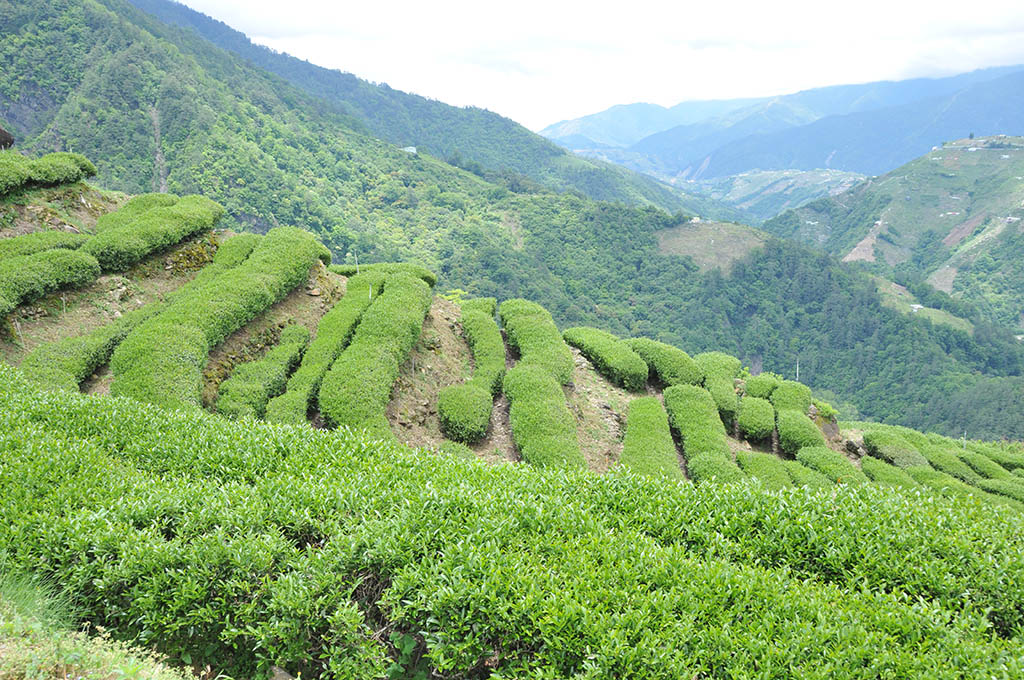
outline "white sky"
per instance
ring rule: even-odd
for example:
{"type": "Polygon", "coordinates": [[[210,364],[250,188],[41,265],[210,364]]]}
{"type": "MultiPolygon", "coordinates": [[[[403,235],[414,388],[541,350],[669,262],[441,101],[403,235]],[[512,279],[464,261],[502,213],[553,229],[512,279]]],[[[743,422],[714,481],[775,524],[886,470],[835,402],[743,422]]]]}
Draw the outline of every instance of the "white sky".
{"type": "Polygon", "coordinates": [[[966,2],[878,0],[838,3],[822,0],[702,1],[563,2],[462,0],[408,3],[299,0],[184,0],[185,4],[233,26],[257,42],[325,66],[456,105],[474,105],[493,110],[536,130],[555,122],[600,111],[612,105],[644,101],[669,106],[684,100],[772,95],[827,85],[952,74],[989,66],[1024,63],[1024,2],[1011,0],[973,0],[966,2]]]}

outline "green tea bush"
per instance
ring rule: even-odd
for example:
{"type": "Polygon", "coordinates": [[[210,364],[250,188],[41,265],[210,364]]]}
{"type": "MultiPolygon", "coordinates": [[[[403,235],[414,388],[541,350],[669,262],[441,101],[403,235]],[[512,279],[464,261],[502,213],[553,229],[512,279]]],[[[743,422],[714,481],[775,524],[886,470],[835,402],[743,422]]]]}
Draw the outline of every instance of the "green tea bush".
{"type": "Polygon", "coordinates": [[[721,352],[714,351],[699,354],[693,358],[695,362],[704,374],[706,379],[719,379],[732,381],[739,373],[743,363],[737,358],[721,352]]]}
{"type": "Polygon", "coordinates": [[[1024,468],[1017,468],[1019,469],[1014,469],[1012,472],[1014,475],[1019,477],[1024,478],[1024,468]]]}
{"type": "Polygon", "coordinates": [[[967,448],[971,451],[982,454],[1007,470],[1024,469],[1024,453],[1021,449],[1019,443],[1006,444],[1002,443],[989,443],[967,442],[967,448]]]}
{"type": "Polygon", "coordinates": [[[629,403],[623,449],[620,459],[620,464],[638,473],[653,476],[665,476],[678,479],[683,479],[674,441],[669,427],[668,416],[658,397],[638,397],[629,403]]]}
{"type": "Polygon", "coordinates": [[[381,641],[381,628],[412,637],[426,674],[441,676],[676,678],[680,677],[929,678],[1017,677],[1020,673],[1019,635],[1024,618],[1024,517],[968,499],[948,501],[876,487],[767,491],[757,485],[691,485],[618,471],[598,477],[583,471],[534,470],[528,466],[486,466],[448,456],[430,456],[352,433],[234,422],[201,413],[168,412],[123,400],[44,394],[28,389],[15,370],[0,365],[0,549],[13,567],[59,583],[89,621],[101,622],[112,634],[238,677],[264,676],[274,664],[304,677],[343,678],[384,677],[400,658],[381,641]]]}
{"type": "Polygon", "coordinates": [[[902,469],[871,456],[866,456],[861,459],[861,471],[873,482],[896,488],[915,488],[919,486],[912,476],[902,469]]]}
{"type": "Polygon", "coordinates": [[[18,189],[35,186],[52,186],[81,181],[96,174],[96,168],[90,161],[80,154],[64,152],[58,152],[47,154],[37,159],[30,159],[15,151],[0,151],[0,197],[18,189]]]}
{"type": "Polygon", "coordinates": [[[499,313],[506,332],[509,344],[519,352],[521,361],[540,366],[561,384],[566,385],[571,383],[575,364],[570,350],[563,340],[549,312],[540,305],[524,299],[509,299],[500,304],[499,313]]]}
{"type": "Polygon", "coordinates": [[[705,376],[704,385],[714,399],[721,417],[727,428],[731,428],[737,417],[738,405],[738,397],[736,393],[734,381],[743,365],[738,358],[720,352],[708,352],[697,355],[694,359],[705,376]]]}
{"type": "Polygon", "coordinates": [[[80,250],[54,249],[17,257],[13,257],[0,261],[0,319],[20,305],[30,302],[59,289],[82,286],[95,280],[101,273],[96,259],[80,250]]]}
{"type": "Polygon", "coordinates": [[[780,449],[788,455],[795,455],[800,450],[807,447],[822,447],[826,444],[824,436],[815,423],[803,412],[791,409],[777,411],[777,425],[780,449]]]}
{"type": "Polygon", "coordinates": [[[770,400],[778,411],[794,410],[806,415],[812,402],[812,394],[810,388],[798,382],[790,380],[782,380],[772,392],[770,400]]]}
{"type": "Polygon", "coordinates": [[[446,387],[440,391],[438,401],[438,413],[442,430],[446,436],[459,442],[473,443],[485,437],[490,421],[494,398],[501,388],[501,382],[505,369],[505,347],[500,331],[494,318],[496,303],[494,297],[465,301],[461,306],[461,324],[474,358],[475,368],[472,378],[466,383],[446,387]]]}
{"type": "Polygon", "coordinates": [[[989,493],[979,488],[964,483],[948,474],[930,468],[914,467],[906,470],[919,484],[944,497],[973,501],[983,506],[1004,505],[1024,512],[1024,505],[1010,498],[996,494],[989,493]]]}
{"type": "Polygon", "coordinates": [[[766,488],[775,490],[793,486],[792,478],[784,464],[783,460],[774,455],[755,451],[738,451],[737,456],[737,462],[739,466],[748,476],[759,480],[766,488]]]}
{"type": "Polygon", "coordinates": [[[318,260],[330,255],[311,233],[292,227],[278,227],[268,232],[243,262],[203,281],[201,285],[190,287],[186,293],[174,296],[160,313],[135,328],[115,350],[111,360],[111,368],[114,376],[110,392],[117,396],[126,396],[168,408],[197,407],[201,405],[202,375],[210,350],[307,280],[310,270],[318,260]]]}
{"type": "Polygon", "coordinates": [[[727,442],[726,433],[713,398],[707,390],[693,385],[676,385],[665,389],[663,396],[670,423],[682,441],[689,477],[696,482],[707,481],[714,477],[723,482],[735,481],[745,476],[734,462],[727,442]]]}
{"type": "Polygon", "coordinates": [[[987,456],[976,452],[968,450],[959,452],[960,459],[964,462],[978,474],[983,478],[1005,480],[1013,478],[1011,473],[987,456]]]}
{"type": "Polygon", "coordinates": [[[646,338],[634,338],[623,341],[648,364],[650,376],[665,386],[682,384],[701,385],[704,379],[704,374],[693,359],[686,352],[671,345],[646,338]]]}
{"type": "Polygon", "coordinates": [[[156,208],[161,208],[173,206],[180,200],[177,195],[166,193],[151,193],[138,195],[131,198],[114,211],[102,215],[97,219],[96,232],[101,233],[113,228],[119,228],[128,226],[145,213],[156,208]]]}
{"type": "Polygon", "coordinates": [[[918,448],[918,450],[931,466],[956,478],[968,484],[976,485],[981,478],[976,472],[959,457],[956,448],[949,449],[935,444],[928,443],[918,448]]]}
{"type": "Polygon", "coordinates": [[[1024,504],[1024,481],[1017,479],[980,479],[977,486],[986,491],[1013,499],[1024,504]]]}
{"type": "Polygon", "coordinates": [[[740,401],[738,417],[738,424],[741,434],[747,439],[754,442],[762,442],[770,439],[775,429],[775,409],[767,399],[745,396],[740,401]]]}
{"type": "Polygon", "coordinates": [[[228,379],[220,384],[216,405],[217,412],[233,419],[251,418],[256,419],[264,417],[268,401],[283,391],[289,375],[301,359],[309,341],[310,334],[308,329],[300,325],[289,325],[282,330],[278,343],[260,359],[238,365],[228,379]]]}
{"type": "Polygon", "coordinates": [[[783,465],[790,476],[794,485],[811,489],[821,489],[833,486],[832,480],[816,470],[806,466],[796,460],[782,460],[783,465]]]}
{"type": "Polygon", "coordinates": [[[28,183],[30,175],[29,167],[30,159],[15,151],[4,150],[0,152],[0,197],[22,187],[28,183]]]}
{"type": "Polygon", "coordinates": [[[147,210],[132,210],[130,219],[107,225],[83,246],[82,250],[96,257],[104,271],[123,271],[153,253],[171,246],[214,227],[224,213],[224,209],[218,204],[204,196],[192,195],[183,197],[171,205],[157,204],[147,210]]]}
{"type": "Polygon", "coordinates": [[[359,265],[338,264],[329,266],[330,271],[343,276],[350,277],[364,273],[382,273],[386,275],[403,272],[421,279],[432,288],[436,285],[437,277],[433,272],[426,268],[412,263],[372,263],[359,265]]]}
{"type": "Polygon", "coordinates": [[[0,261],[13,257],[29,255],[48,250],[57,249],[73,250],[78,248],[88,240],[89,236],[84,234],[52,230],[48,230],[0,239],[0,261]]]}
{"type": "Polygon", "coordinates": [[[888,431],[880,430],[871,430],[864,433],[864,444],[869,454],[904,469],[916,466],[930,467],[928,461],[917,449],[901,436],[888,431]]]}
{"type": "Polygon", "coordinates": [[[506,372],[503,381],[503,389],[510,402],[509,420],[515,444],[523,460],[535,466],[551,468],[582,468],[585,464],[578,442],[575,419],[568,409],[564,393],[559,383],[546,368],[544,364],[522,361],[506,372]]]}
{"type": "Polygon", "coordinates": [[[563,338],[568,344],[577,348],[593,364],[597,371],[615,384],[632,391],[641,391],[646,387],[649,369],[646,361],[626,343],[610,333],[595,328],[583,327],[574,327],[563,332],[563,338]]]}
{"type": "Polygon", "coordinates": [[[860,484],[867,483],[868,479],[864,473],[850,462],[845,456],[824,446],[811,446],[800,449],[795,458],[802,464],[823,474],[835,483],[842,484],[860,484]]]}
{"type": "Polygon", "coordinates": [[[764,372],[756,376],[752,376],[746,379],[744,389],[747,396],[764,399],[768,399],[774,390],[782,382],[783,378],[775,373],[768,372],[764,372]]]}
{"type": "Polygon", "coordinates": [[[398,272],[387,276],[382,294],[376,298],[364,312],[350,344],[341,354],[324,377],[319,390],[318,400],[321,414],[333,426],[368,430],[378,437],[387,438],[392,436],[385,414],[394,382],[398,378],[400,366],[404,363],[419,337],[424,320],[432,301],[431,289],[423,280],[405,272],[398,272]]]}
{"type": "Polygon", "coordinates": [[[300,366],[288,380],[285,393],[272,399],[267,405],[265,419],[271,423],[306,424],[308,412],[318,392],[324,376],[351,341],[356,328],[366,309],[382,292],[386,276],[382,271],[352,276],[347,282],[345,296],[339,301],[320,319],[316,335],[303,356],[300,366]]]}

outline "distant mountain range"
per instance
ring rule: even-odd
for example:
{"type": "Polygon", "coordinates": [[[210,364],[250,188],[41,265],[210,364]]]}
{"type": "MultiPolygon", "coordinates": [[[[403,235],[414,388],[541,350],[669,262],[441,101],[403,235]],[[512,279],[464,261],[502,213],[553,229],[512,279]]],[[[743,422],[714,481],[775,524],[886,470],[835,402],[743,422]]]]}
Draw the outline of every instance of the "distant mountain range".
{"type": "Polygon", "coordinates": [[[924,153],[944,141],[965,136],[1024,133],[1024,65],[980,70],[947,78],[919,79],[817,88],[783,96],[767,98],[685,102],[670,108],[647,104],[617,106],[597,114],[548,126],[540,133],[577,153],[606,160],[673,182],[719,178],[755,170],[799,170],[832,169],[872,175],[884,173],[924,153]]]}

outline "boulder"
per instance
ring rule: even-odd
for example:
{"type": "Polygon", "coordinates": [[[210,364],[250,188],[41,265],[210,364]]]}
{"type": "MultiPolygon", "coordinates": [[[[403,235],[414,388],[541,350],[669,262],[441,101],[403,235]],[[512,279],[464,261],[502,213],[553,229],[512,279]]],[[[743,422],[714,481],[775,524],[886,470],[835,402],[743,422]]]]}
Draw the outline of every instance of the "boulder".
{"type": "Polygon", "coordinates": [[[0,127],[0,150],[9,149],[14,145],[14,140],[13,136],[2,127],[0,127]]]}

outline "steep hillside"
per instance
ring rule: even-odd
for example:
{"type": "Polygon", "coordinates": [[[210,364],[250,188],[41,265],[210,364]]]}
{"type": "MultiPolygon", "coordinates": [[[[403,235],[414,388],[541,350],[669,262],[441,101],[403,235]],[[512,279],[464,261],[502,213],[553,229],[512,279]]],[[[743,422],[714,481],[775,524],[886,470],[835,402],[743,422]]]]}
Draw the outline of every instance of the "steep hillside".
{"type": "Polygon", "coordinates": [[[765,229],[775,234],[813,244],[848,261],[865,263],[873,270],[890,275],[896,273],[913,280],[925,279],[932,285],[973,306],[987,320],[1015,328],[1024,328],[1024,282],[1020,270],[1024,200],[1024,138],[992,137],[952,142],[890,173],[864,183],[837,197],[819,200],[765,223],[765,229]]]}

